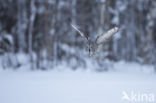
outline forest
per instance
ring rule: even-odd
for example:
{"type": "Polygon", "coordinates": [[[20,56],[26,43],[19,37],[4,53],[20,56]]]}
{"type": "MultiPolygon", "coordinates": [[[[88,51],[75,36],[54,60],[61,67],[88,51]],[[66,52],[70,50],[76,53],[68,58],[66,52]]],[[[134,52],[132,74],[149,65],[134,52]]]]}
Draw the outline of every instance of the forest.
{"type": "Polygon", "coordinates": [[[95,70],[100,71],[104,71],[109,70],[109,65],[112,65],[108,62],[114,63],[119,61],[134,62],[144,65],[145,64],[154,66],[156,71],[156,0],[0,0],[0,68],[5,69],[9,68],[14,69],[19,69],[21,66],[29,64],[30,65],[30,69],[34,70],[39,69],[43,70],[52,69],[58,69],[54,66],[65,64],[72,68],[74,70],[80,68],[80,67],[85,69],[92,64],[96,66],[95,70]],[[98,36],[106,32],[116,26],[120,28],[117,34],[107,42],[103,44],[102,50],[99,54],[100,59],[94,59],[89,57],[87,51],[86,42],[71,26],[71,24],[75,25],[82,31],[90,37],[94,39],[98,36]]]}
{"type": "Polygon", "coordinates": [[[156,0],[0,0],[0,103],[156,103],[156,0]]]}

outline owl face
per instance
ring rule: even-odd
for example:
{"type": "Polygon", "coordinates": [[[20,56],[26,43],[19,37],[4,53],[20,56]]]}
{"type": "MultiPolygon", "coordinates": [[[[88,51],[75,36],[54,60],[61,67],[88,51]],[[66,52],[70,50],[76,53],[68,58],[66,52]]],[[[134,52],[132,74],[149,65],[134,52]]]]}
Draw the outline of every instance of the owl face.
{"type": "Polygon", "coordinates": [[[96,42],[95,44],[93,41],[89,41],[88,46],[89,56],[91,56],[91,57],[95,55],[97,48],[96,42]]]}

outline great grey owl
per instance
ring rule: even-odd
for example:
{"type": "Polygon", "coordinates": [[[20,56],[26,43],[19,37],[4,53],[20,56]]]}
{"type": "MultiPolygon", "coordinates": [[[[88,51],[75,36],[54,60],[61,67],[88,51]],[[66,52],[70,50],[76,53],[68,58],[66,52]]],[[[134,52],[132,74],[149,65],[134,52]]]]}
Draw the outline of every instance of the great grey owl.
{"type": "Polygon", "coordinates": [[[87,40],[89,54],[92,58],[94,56],[98,50],[100,45],[101,45],[109,40],[110,40],[111,37],[118,32],[119,28],[117,27],[115,27],[111,29],[105,33],[101,35],[97,36],[98,37],[94,40],[92,40],[86,35],[82,32],[75,26],[71,24],[71,25],[81,36],[87,40]]]}

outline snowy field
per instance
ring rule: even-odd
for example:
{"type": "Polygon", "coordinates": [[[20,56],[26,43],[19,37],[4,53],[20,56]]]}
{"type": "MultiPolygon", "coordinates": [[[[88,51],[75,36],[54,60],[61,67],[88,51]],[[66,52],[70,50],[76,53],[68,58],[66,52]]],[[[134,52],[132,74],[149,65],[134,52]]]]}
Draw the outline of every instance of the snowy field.
{"type": "Polygon", "coordinates": [[[146,66],[142,66],[134,63],[126,64],[121,62],[114,65],[116,69],[111,71],[98,73],[91,71],[85,71],[81,70],[75,71],[66,70],[61,72],[53,70],[49,71],[10,71],[12,70],[6,71],[0,71],[0,103],[152,103],[156,103],[156,74],[152,73],[152,67],[146,66]],[[132,92],[136,95],[136,101],[131,102],[128,100],[122,100],[123,92],[126,92],[130,97],[132,92]],[[154,95],[154,102],[144,100],[142,101],[138,99],[138,95],[142,95],[143,94],[147,94],[147,99],[150,94],[154,95]],[[127,68],[125,72],[125,68],[127,68]]]}

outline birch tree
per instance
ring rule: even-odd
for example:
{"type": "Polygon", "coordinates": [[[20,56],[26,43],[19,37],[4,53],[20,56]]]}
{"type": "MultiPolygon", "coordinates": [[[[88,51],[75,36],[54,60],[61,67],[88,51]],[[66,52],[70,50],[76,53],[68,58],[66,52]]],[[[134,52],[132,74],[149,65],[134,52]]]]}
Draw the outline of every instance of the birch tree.
{"type": "Polygon", "coordinates": [[[35,0],[30,0],[30,9],[29,20],[29,24],[28,28],[29,26],[28,32],[28,36],[29,34],[28,39],[28,43],[29,47],[28,45],[29,49],[28,50],[30,57],[31,69],[34,69],[33,64],[34,60],[33,62],[33,51],[32,47],[33,47],[32,41],[33,37],[32,39],[33,35],[33,29],[34,21],[36,13],[35,0]]]}

